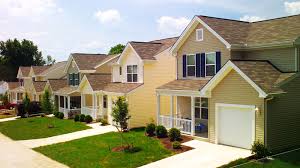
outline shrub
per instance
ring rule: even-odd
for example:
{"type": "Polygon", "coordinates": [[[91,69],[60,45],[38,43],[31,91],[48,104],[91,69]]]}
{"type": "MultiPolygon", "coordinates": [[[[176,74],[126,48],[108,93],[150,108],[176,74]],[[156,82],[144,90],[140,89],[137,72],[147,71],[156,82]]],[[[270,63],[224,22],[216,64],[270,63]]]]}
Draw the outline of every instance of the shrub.
{"type": "Polygon", "coordinates": [[[22,118],[23,118],[27,117],[24,106],[21,102],[21,104],[18,104],[17,107],[17,115],[21,117],[22,118]]]}
{"type": "Polygon", "coordinates": [[[55,113],[54,111],[54,115],[57,119],[59,117],[59,113],[61,112],[56,111],[55,113]]]}
{"type": "Polygon", "coordinates": [[[51,100],[51,96],[48,90],[47,89],[44,91],[44,95],[43,93],[41,103],[41,108],[44,113],[48,114],[52,113],[54,108],[53,105],[52,101],[51,100]]]}
{"type": "Polygon", "coordinates": [[[169,131],[168,135],[170,139],[170,141],[176,141],[180,140],[181,136],[181,133],[179,129],[175,128],[171,128],[169,131]]]}
{"type": "Polygon", "coordinates": [[[269,152],[267,148],[259,141],[255,141],[251,148],[251,153],[255,155],[253,156],[258,159],[266,157],[268,154],[269,156],[269,152]]]}
{"type": "Polygon", "coordinates": [[[74,121],[77,122],[78,122],[80,118],[80,115],[78,113],[76,116],[75,114],[74,121]]]}
{"type": "Polygon", "coordinates": [[[36,101],[33,101],[29,103],[28,107],[28,111],[29,115],[33,114],[37,114],[41,112],[41,110],[40,103],[36,101]]]}
{"type": "Polygon", "coordinates": [[[68,117],[67,115],[68,119],[74,119],[76,115],[80,115],[81,111],[80,113],[80,110],[73,110],[69,112],[68,113],[68,117]]]}
{"type": "Polygon", "coordinates": [[[172,144],[173,149],[180,149],[181,147],[181,143],[178,141],[174,141],[172,144]]]}
{"type": "Polygon", "coordinates": [[[145,129],[146,132],[148,136],[154,136],[155,134],[155,127],[156,127],[154,123],[151,123],[147,124],[147,125],[145,129]]]}
{"type": "Polygon", "coordinates": [[[164,126],[160,125],[156,127],[156,134],[158,138],[163,138],[167,137],[167,130],[164,126]]]}
{"type": "Polygon", "coordinates": [[[86,123],[90,123],[94,120],[93,119],[90,115],[86,115],[85,117],[85,121],[86,123]]]}
{"type": "Polygon", "coordinates": [[[85,115],[84,114],[80,114],[79,119],[80,122],[84,122],[85,120],[85,115]]]}
{"type": "Polygon", "coordinates": [[[103,118],[100,119],[101,126],[105,126],[109,124],[108,123],[107,119],[103,118]]]}
{"type": "Polygon", "coordinates": [[[61,119],[65,118],[64,117],[64,113],[60,112],[58,114],[58,118],[61,119]]]}

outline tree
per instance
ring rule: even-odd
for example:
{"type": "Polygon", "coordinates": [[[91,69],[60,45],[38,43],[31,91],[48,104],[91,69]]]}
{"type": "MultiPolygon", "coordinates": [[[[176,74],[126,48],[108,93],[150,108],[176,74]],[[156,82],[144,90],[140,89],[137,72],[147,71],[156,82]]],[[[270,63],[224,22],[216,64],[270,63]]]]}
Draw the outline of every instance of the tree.
{"type": "Polygon", "coordinates": [[[53,105],[50,96],[51,98],[51,96],[48,90],[45,90],[45,91],[42,97],[41,106],[43,112],[49,114],[47,113],[52,113],[53,109],[53,105]]]}
{"type": "Polygon", "coordinates": [[[24,106],[24,110],[28,117],[29,113],[30,100],[27,93],[25,93],[25,96],[22,102],[24,106]]]}
{"type": "Polygon", "coordinates": [[[1,101],[2,101],[4,105],[8,105],[9,104],[8,95],[6,91],[5,94],[4,93],[1,97],[1,101]]]}
{"type": "Polygon", "coordinates": [[[112,109],[112,113],[113,121],[117,123],[120,127],[122,132],[125,130],[127,130],[128,123],[127,122],[130,118],[129,112],[128,109],[128,103],[125,98],[125,97],[120,96],[122,97],[118,97],[116,101],[114,103],[113,101],[114,107],[112,109]]]}
{"type": "Polygon", "coordinates": [[[55,59],[50,56],[52,55],[47,55],[46,61],[46,65],[51,65],[55,64],[56,60],[55,59]]]}
{"type": "Polygon", "coordinates": [[[122,53],[125,47],[125,45],[119,44],[116,45],[112,47],[111,48],[108,54],[111,55],[115,54],[119,54],[122,53]]]}
{"type": "Polygon", "coordinates": [[[0,58],[1,70],[5,71],[0,73],[0,78],[8,81],[12,81],[16,79],[16,76],[19,66],[43,65],[45,64],[45,60],[43,59],[41,51],[39,51],[37,46],[31,41],[24,39],[20,41],[16,39],[9,39],[6,41],[0,41],[0,58]]]}

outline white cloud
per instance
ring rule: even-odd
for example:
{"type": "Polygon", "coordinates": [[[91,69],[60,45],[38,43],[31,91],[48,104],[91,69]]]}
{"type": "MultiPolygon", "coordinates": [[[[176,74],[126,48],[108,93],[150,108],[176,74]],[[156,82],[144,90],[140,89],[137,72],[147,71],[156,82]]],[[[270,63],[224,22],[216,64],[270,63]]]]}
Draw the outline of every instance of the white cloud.
{"type": "Polygon", "coordinates": [[[296,1],[294,2],[284,2],[285,11],[289,14],[293,15],[295,14],[299,14],[300,12],[300,1],[296,1]]]}
{"type": "Polygon", "coordinates": [[[121,16],[118,10],[114,9],[111,9],[103,11],[99,10],[95,13],[95,17],[102,23],[116,23],[120,21],[121,20],[121,16]]]}
{"type": "Polygon", "coordinates": [[[89,42],[83,45],[83,48],[94,49],[99,49],[105,46],[104,43],[103,43],[99,41],[93,41],[89,42]]]}
{"type": "Polygon", "coordinates": [[[252,22],[264,20],[265,18],[257,16],[252,16],[246,15],[242,17],[239,19],[242,21],[244,21],[252,22]]]}
{"type": "Polygon", "coordinates": [[[162,16],[157,20],[158,26],[158,31],[163,34],[170,35],[177,35],[184,30],[184,29],[188,24],[190,21],[190,20],[184,17],[180,17],[176,18],[168,16],[162,16]]]}

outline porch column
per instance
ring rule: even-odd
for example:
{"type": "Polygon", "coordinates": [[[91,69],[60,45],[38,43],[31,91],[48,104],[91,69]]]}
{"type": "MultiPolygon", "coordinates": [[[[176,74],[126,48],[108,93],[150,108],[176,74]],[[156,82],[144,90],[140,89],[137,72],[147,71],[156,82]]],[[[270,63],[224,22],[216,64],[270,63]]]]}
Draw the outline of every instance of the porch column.
{"type": "Polygon", "coordinates": [[[173,115],[173,110],[174,112],[173,108],[174,104],[173,106],[174,98],[174,96],[172,96],[174,95],[170,96],[170,124],[172,125],[170,125],[172,129],[174,127],[174,123],[173,120],[174,116],[173,115]]]}
{"type": "Polygon", "coordinates": [[[70,100],[70,96],[66,97],[68,98],[68,108],[70,111],[71,107],[70,100]]]}
{"type": "Polygon", "coordinates": [[[160,119],[160,95],[158,94],[156,95],[157,99],[157,125],[161,124],[159,123],[160,119]]]}
{"type": "Polygon", "coordinates": [[[194,136],[195,134],[195,97],[191,97],[191,135],[194,136]]]}
{"type": "Polygon", "coordinates": [[[60,96],[58,94],[58,112],[60,108],[60,96]]]}
{"type": "Polygon", "coordinates": [[[65,112],[67,107],[66,106],[66,98],[67,97],[63,96],[64,100],[64,112],[65,112]]]}
{"type": "Polygon", "coordinates": [[[81,107],[83,107],[83,94],[81,94],[81,107]]]}
{"type": "Polygon", "coordinates": [[[95,120],[96,117],[95,112],[95,104],[96,106],[95,99],[95,95],[93,92],[92,97],[92,116],[95,120]]]}
{"type": "Polygon", "coordinates": [[[102,93],[101,98],[101,102],[100,103],[102,104],[98,105],[101,107],[101,112],[103,118],[104,115],[104,105],[103,107],[104,101],[104,97],[103,99],[104,95],[102,93]]]}

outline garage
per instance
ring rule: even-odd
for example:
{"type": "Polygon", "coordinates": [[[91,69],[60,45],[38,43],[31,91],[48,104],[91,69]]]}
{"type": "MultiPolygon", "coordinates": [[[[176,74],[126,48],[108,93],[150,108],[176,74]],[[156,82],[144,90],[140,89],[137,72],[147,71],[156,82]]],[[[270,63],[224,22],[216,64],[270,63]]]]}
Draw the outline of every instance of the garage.
{"type": "Polygon", "coordinates": [[[223,104],[217,103],[216,106],[216,143],[221,144],[237,147],[248,149],[250,149],[252,144],[255,139],[255,106],[247,105],[227,104],[223,104]]]}

